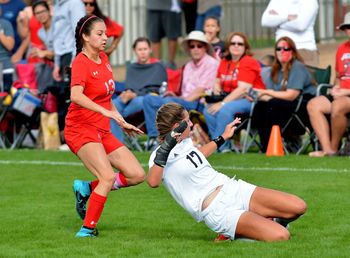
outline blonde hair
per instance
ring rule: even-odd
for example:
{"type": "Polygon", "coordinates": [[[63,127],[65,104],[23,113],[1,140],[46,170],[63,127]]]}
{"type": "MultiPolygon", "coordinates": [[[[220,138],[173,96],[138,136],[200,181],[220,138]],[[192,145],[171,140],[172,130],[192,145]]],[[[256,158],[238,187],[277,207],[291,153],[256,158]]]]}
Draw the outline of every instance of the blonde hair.
{"type": "Polygon", "coordinates": [[[169,103],[162,105],[157,112],[156,117],[156,125],[159,133],[158,137],[159,141],[163,141],[166,135],[171,131],[174,124],[181,122],[183,120],[185,111],[184,107],[179,104],[175,103],[169,103]]]}

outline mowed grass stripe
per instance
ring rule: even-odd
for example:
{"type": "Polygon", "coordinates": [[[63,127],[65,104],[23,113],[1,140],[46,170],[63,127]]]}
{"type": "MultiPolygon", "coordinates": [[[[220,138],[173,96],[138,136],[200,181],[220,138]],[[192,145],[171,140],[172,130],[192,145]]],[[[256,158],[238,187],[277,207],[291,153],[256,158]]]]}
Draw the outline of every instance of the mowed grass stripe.
{"type": "MultiPolygon", "coordinates": [[[[280,171],[291,172],[314,172],[335,173],[349,173],[350,169],[342,168],[343,169],[325,168],[307,168],[285,167],[251,167],[235,166],[231,166],[215,165],[215,162],[212,166],[216,169],[223,170],[246,170],[259,172],[268,171],[268,172],[275,171],[282,172],[280,171]]],[[[82,162],[69,162],[59,161],[37,160],[24,160],[20,161],[16,160],[0,160],[0,165],[38,165],[61,166],[83,166],[82,162]]],[[[146,168],[149,166],[145,163],[141,163],[142,166],[146,168]]]]}

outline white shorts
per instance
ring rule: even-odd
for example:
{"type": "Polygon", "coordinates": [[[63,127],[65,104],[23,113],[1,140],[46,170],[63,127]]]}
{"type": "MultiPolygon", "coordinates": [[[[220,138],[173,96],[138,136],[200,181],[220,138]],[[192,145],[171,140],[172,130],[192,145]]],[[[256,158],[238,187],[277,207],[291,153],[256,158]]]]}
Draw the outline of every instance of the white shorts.
{"type": "Polygon", "coordinates": [[[204,210],[202,212],[202,217],[206,225],[212,230],[216,232],[224,235],[229,238],[234,239],[235,237],[235,233],[238,221],[242,213],[249,210],[249,205],[251,197],[256,187],[256,186],[241,180],[230,179],[225,183],[220,191],[209,206],[204,210]]]}

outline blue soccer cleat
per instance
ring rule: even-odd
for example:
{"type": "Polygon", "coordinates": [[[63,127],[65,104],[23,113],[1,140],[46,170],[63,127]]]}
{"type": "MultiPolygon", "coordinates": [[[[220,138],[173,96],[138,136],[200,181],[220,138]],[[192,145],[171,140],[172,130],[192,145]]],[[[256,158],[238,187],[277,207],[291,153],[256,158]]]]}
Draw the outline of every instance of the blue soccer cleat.
{"type": "Polygon", "coordinates": [[[75,195],[76,203],[76,210],[79,216],[82,220],[84,220],[86,213],[86,205],[89,198],[91,194],[90,183],[80,180],[74,180],[73,185],[73,191],[75,195]]]}
{"type": "Polygon", "coordinates": [[[80,238],[87,237],[94,237],[98,236],[98,232],[97,228],[91,229],[87,228],[86,229],[83,225],[80,230],[77,232],[76,237],[80,238]]]}

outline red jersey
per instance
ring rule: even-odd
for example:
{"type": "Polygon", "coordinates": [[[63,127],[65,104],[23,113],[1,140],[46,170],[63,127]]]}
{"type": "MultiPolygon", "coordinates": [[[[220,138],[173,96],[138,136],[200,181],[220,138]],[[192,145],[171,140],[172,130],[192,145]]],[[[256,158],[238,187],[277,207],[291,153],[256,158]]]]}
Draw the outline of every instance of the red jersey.
{"type": "Polygon", "coordinates": [[[106,35],[109,39],[109,37],[119,37],[121,36],[124,29],[123,26],[117,23],[109,18],[107,18],[107,20],[105,22],[107,28],[106,33],[106,35]]]}
{"type": "Polygon", "coordinates": [[[350,42],[348,41],[340,45],[337,51],[336,56],[336,64],[335,69],[338,74],[339,74],[340,86],[342,88],[350,89],[350,42]]]}
{"type": "Polygon", "coordinates": [[[222,59],[219,66],[218,70],[217,77],[220,81],[221,87],[224,92],[229,93],[236,89],[238,85],[238,81],[243,81],[252,84],[253,88],[266,89],[260,74],[261,68],[257,60],[256,60],[250,56],[245,56],[237,62],[230,60],[222,59]]]}
{"type": "MultiPolygon", "coordinates": [[[[99,64],[95,63],[82,53],[79,53],[72,63],[72,70],[71,87],[78,86],[83,86],[84,88],[83,93],[89,98],[97,104],[111,111],[111,97],[115,90],[115,85],[112,70],[107,56],[104,52],[100,52],[101,63],[99,64]]],[[[66,117],[66,125],[88,124],[106,131],[110,131],[110,119],[98,113],[85,108],[72,102],[69,107],[67,116],[66,117]]]]}

